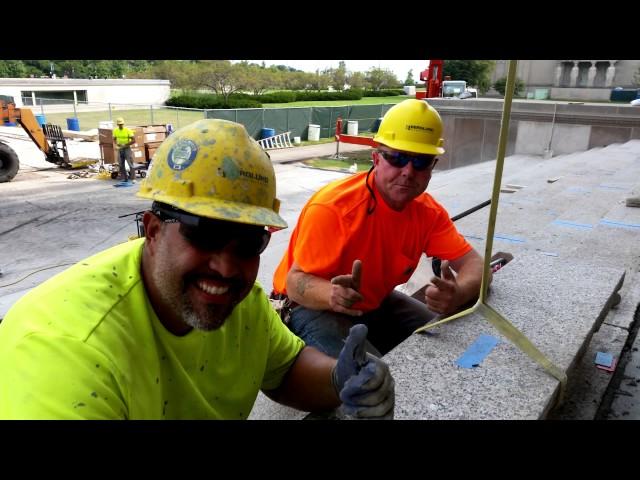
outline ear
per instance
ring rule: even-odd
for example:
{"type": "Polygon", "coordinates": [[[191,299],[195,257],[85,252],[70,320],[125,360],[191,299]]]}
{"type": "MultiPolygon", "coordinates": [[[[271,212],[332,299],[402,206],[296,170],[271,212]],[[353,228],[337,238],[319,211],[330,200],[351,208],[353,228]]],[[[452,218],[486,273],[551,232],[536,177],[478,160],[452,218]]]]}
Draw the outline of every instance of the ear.
{"type": "Polygon", "coordinates": [[[380,155],[378,151],[377,150],[373,150],[372,153],[371,153],[374,166],[377,167],[380,160],[380,155]]]}
{"type": "Polygon", "coordinates": [[[149,249],[151,253],[153,253],[161,231],[162,229],[162,223],[158,217],[149,211],[146,211],[143,215],[142,221],[143,223],[145,235],[145,243],[149,249]]]}

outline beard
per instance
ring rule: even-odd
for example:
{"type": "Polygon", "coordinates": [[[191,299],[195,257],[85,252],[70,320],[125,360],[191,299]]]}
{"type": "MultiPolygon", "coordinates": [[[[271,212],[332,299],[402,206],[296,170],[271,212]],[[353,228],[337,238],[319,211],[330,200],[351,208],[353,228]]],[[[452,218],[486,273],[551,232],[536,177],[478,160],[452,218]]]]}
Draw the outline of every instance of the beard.
{"type": "MultiPolygon", "coordinates": [[[[183,278],[176,275],[174,266],[169,263],[169,255],[159,255],[156,260],[153,275],[157,288],[162,294],[162,300],[165,308],[169,309],[172,316],[181,320],[186,324],[193,328],[204,331],[210,331],[220,328],[231,314],[237,303],[237,301],[227,305],[208,304],[194,305],[187,292],[188,283],[183,278]]],[[[192,288],[199,288],[193,283],[192,288]]]]}
{"type": "Polygon", "coordinates": [[[200,312],[197,312],[187,294],[182,295],[183,302],[181,310],[182,320],[188,325],[196,329],[206,331],[211,331],[220,328],[224,323],[226,319],[232,312],[235,305],[230,306],[204,305],[200,312]]]}

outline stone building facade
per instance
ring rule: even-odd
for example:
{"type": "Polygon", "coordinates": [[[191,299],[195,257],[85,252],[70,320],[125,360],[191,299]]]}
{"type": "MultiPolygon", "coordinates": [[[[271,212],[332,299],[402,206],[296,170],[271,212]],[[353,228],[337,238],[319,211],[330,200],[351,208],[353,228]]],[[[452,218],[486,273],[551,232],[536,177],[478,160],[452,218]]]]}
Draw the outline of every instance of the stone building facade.
{"type": "MultiPolygon", "coordinates": [[[[517,77],[525,83],[525,91],[522,95],[528,98],[588,101],[605,101],[609,100],[612,89],[617,87],[628,88],[640,88],[636,82],[639,81],[640,60],[518,60],[517,77]]],[[[496,80],[506,76],[508,60],[497,60],[491,78],[492,85],[496,80]]]]}

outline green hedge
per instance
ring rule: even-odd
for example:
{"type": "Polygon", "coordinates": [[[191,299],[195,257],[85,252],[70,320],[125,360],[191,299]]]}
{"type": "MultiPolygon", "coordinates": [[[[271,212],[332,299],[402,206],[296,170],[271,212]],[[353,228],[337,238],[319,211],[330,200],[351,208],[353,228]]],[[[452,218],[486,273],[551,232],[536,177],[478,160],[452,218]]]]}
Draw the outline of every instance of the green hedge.
{"type": "Polygon", "coordinates": [[[230,96],[226,104],[222,96],[212,94],[194,93],[186,93],[172,97],[166,102],[167,106],[190,108],[211,109],[244,108],[261,108],[263,103],[287,103],[299,101],[324,101],[347,100],[359,100],[364,97],[378,97],[404,95],[403,90],[389,89],[376,91],[353,88],[345,91],[335,91],[331,92],[323,91],[278,91],[260,95],[254,95],[238,93],[230,96]]]}
{"type": "Polygon", "coordinates": [[[172,97],[164,103],[169,106],[188,108],[209,109],[222,109],[245,108],[261,108],[262,104],[252,96],[243,94],[232,94],[226,103],[221,95],[191,93],[172,97]]]}
{"type": "Polygon", "coordinates": [[[317,91],[297,91],[295,101],[321,101],[344,100],[358,100],[362,98],[362,90],[356,89],[351,89],[344,91],[336,91],[332,92],[324,91],[319,92],[317,91]]]}
{"type": "Polygon", "coordinates": [[[292,91],[277,91],[266,94],[259,95],[253,98],[259,99],[258,100],[263,103],[287,103],[296,101],[296,92],[292,91]]]}
{"type": "Polygon", "coordinates": [[[379,97],[392,96],[405,95],[404,90],[400,89],[384,89],[382,90],[366,90],[362,93],[364,97],[379,97]]]}

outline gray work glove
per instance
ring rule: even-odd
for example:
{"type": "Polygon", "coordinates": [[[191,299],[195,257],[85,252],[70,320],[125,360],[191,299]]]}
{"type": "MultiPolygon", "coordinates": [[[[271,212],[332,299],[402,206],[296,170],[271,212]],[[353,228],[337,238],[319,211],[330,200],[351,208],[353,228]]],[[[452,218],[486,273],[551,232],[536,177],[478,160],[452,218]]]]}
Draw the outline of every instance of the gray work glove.
{"type": "Polygon", "coordinates": [[[386,363],[365,351],[365,342],[368,330],[364,324],[357,324],[351,328],[332,374],[333,383],[339,396],[343,403],[340,407],[341,412],[348,418],[393,419],[394,403],[395,403],[394,382],[386,363]]]}

